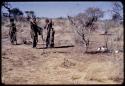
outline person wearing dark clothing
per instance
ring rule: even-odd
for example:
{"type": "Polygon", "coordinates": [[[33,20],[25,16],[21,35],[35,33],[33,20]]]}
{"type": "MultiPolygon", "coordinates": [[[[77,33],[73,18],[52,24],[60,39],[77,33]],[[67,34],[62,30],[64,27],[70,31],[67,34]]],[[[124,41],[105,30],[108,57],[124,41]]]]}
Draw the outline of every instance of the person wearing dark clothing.
{"type": "Polygon", "coordinates": [[[38,31],[36,21],[35,17],[33,20],[33,21],[30,22],[31,26],[31,37],[33,40],[33,47],[34,49],[37,45],[38,39],[38,31]]]}
{"type": "Polygon", "coordinates": [[[52,20],[50,20],[46,19],[46,24],[45,28],[47,29],[47,33],[46,44],[46,48],[49,47],[54,47],[54,36],[55,32],[53,27],[51,26],[53,25],[52,20]]]}
{"type": "Polygon", "coordinates": [[[50,42],[51,40],[50,45],[52,47],[54,47],[54,35],[55,33],[54,28],[51,28],[51,38],[50,42]]]}
{"type": "Polygon", "coordinates": [[[10,28],[9,32],[10,40],[11,44],[14,44],[15,41],[17,45],[16,31],[17,32],[16,26],[14,22],[14,19],[10,19],[10,28]]]}

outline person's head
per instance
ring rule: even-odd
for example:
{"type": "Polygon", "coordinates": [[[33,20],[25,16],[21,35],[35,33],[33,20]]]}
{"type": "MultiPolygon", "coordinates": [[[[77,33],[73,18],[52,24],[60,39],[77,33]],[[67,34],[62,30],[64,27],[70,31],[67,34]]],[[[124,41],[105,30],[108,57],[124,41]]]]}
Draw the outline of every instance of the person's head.
{"type": "Polygon", "coordinates": [[[54,24],[54,22],[52,20],[51,18],[49,24],[50,22],[53,26],[54,24]]]}
{"type": "Polygon", "coordinates": [[[52,19],[50,19],[50,23],[52,23],[52,19]]]}
{"type": "Polygon", "coordinates": [[[48,23],[49,23],[49,19],[46,19],[45,22],[48,23]]]}
{"type": "Polygon", "coordinates": [[[12,17],[10,20],[10,23],[14,23],[14,19],[12,17]]]}
{"type": "Polygon", "coordinates": [[[31,17],[30,22],[35,23],[36,22],[36,18],[32,18],[31,17]]]}
{"type": "Polygon", "coordinates": [[[36,22],[36,18],[31,19],[34,21],[32,22],[36,22]]]}

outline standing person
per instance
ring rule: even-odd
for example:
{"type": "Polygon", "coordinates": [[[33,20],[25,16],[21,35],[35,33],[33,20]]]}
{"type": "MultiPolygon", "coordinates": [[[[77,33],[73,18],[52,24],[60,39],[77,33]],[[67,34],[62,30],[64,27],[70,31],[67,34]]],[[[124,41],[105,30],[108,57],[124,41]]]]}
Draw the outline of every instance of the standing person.
{"type": "Polygon", "coordinates": [[[15,41],[17,45],[16,31],[17,32],[16,26],[14,22],[14,19],[10,19],[10,28],[9,32],[10,40],[11,44],[14,44],[15,41]]]}
{"type": "Polygon", "coordinates": [[[31,22],[30,21],[31,27],[31,37],[33,40],[33,47],[34,49],[37,45],[38,39],[38,31],[37,27],[36,18],[33,18],[31,22]]]}
{"type": "Polygon", "coordinates": [[[55,24],[52,22],[52,18],[50,21],[51,31],[51,38],[50,43],[50,47],[54,47],[54,37],[55,31],[53,27],[51,27],[55,24]]]}
{"type": "Polygon", "coordinates": [[[54,34],[55,32],[53,28],[52,29],[53,22],[52,24],[52,20],[47,19],[45,20],[46,24],[44,28],[47,29],[47,33],[46,44],[46,48],[50,47],[54,47],[54,34]]]}
{"type": "Polygon", "coordinates": [[[47,33],[46,42],[46,48],[48,48],[49,44],[50,40],[49,42],[50,36],[50,31],[49,27],[50,27],[49,23],[49,19],[46,19],[45,22],[46,24],[44,28],[47,29],[47,33]]]}

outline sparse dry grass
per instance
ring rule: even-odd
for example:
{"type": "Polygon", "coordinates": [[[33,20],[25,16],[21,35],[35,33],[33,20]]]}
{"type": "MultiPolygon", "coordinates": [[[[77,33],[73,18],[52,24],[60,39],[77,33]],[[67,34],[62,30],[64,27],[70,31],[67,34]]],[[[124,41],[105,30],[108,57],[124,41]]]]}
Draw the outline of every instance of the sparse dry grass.
{"type": "MultiPolygon", "coordinates": [[[[64,24],[64,20],[60,20],[60,24],[58,21],[54,20],[55,24],[54,26],[56,31],[55,36],[55,46],[61,48],[44,49],[44,55],[43,53],[43,49],[33,49],[31,45],[23,45],[25,44],[17,45],[10,45],[9,40],[5,35],[7,35],[6,33],[8,29],[8,27],[2,26],[2,83],[9,84],[121,84],[123,81],[123,52],[119,52],[118,54],[113,53],[97,54],[89,54],[83,53],[84,47],[79,46],[69,47],[59,47],[61,46],[65,46],[74,45],[73,33],[69,32],[71,31],[70,27],[68,27],[68,22],[67,20],[64,24]],[[67,30],[62,30],[62,29],[66,29],[67,30]]],[[[24,24],[23,28],[19,29],[18,30],[18,42],[22,43],[19,41],[23,38],[28,38],[25,40],[31,40],[29,33],[30,29],[30,27],[24,24]]],[[[99,46],[103,46],[103,36],[98,33],[94,33],[92,40],[93,42],[92,48],[95,49],[99,46]]],[[[42,48],[43,47],[41,38],[39,38],[38,48],[42,48]]],[[[122,49],[123,46],[122,39],[120,45],[122,49]]],[[[44,23],[44,20],[39,21],[44,23]]]]}

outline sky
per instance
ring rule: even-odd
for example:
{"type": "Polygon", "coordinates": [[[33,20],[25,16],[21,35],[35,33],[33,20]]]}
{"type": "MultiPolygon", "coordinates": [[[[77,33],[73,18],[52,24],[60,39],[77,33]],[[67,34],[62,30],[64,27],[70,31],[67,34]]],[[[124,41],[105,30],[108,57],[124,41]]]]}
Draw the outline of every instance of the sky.
{"type": "MultiPolygon", "coordinates": [[[[81,1],[77,2],[10,2],[12,8],[18,8],[24,12],[28,10],[30,10],[34,11],[36,16],[39,17],[46,17],[50,18],[63,17],[67,17],[68,15],[72,16],[76,15],[81,12],[84,12],[87,8],[92,7],[97,7],[105,11],[109,10],[107,9],[112,9],[112,2],[108,2],[104,1],[102,2],[96,1],[92,2],[92,1],[90,2],[81,1]]],[[[107,12],[104,17],[104,19],[108,19],[111,18],[111,13],[107,12]]],[[[8,11],[4,8],[2,8],[3,13],[4,12],[6,12],[8,11]]]]}

